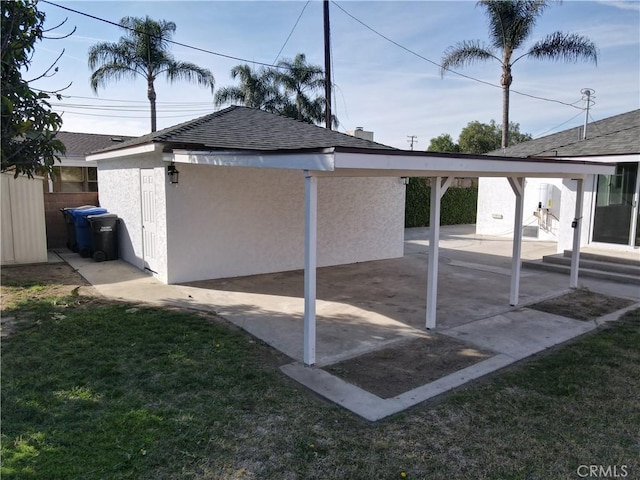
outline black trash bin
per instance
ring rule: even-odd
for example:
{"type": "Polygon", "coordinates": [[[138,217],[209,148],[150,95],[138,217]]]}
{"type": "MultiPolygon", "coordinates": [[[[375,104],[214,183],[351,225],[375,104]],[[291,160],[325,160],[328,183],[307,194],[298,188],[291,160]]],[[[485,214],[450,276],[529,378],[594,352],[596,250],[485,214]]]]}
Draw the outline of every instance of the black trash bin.
{"type": "Polygon", "coordinates": [[[105,213],[107,214],[93,215],[87,216],[86,218],[90,225],[92,238],[93,250],[93,258],[96,262],[100,262],[108,260],[114,260],[118,259],[118,229],[119,219],[117,215],[105,213]]]}
{"type": "Polygon", "coordinates": [[[66,224],[67,234],[67,240],[66,245],[68,249],[72,251],[77,253],[79,251],[77,243],[76,234],[76,230],[73,215],[71,214],[71,210],[80,210],[96,208],[95,206],[89,205],[77,207],[69,207],[61,208],[60,210],[63,215],[66,224]]]}

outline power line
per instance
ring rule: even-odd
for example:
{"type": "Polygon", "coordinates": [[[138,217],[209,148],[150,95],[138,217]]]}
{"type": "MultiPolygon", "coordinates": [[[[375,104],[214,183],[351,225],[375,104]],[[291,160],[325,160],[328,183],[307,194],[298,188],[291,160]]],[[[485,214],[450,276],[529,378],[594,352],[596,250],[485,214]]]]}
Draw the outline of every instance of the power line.
{"type": "MultiPolygon", "coordinates": [[[[389,42],[415,56],[427,62],[432,64],[442,70],[442,65],[404,46],[379,32],[351,14],[333,0],[330,1],[348,16],[372,32],[389,42]]],[[[510,89],[510,92],[523,96],[535,99],[557,103],[582,110],[582,108],[570,103],[567,103],[562,101],[533,95],[522,92],[516,90],[510,89]]],[[[499,85],[467,75],[461,73],[447,68],[444,69],[444,70],[464,78],[483,84],[496,88],[502,89],[503,87],[499,85]]]]}
{"type": "Polygon", "coordinates": [[[573,116],[568,120],[562,123],[544,131],[541,133],[536,135],[535,138],[539,138],[552,131],[557,129],[570,122],[579,116],[582,115],[582,112],[578,112],[577,114],[573,116]]]}
{"type": "Polygon", "coordinates": [[[186,48],[213,55],[242,62],[286,70],[290,67],[266,63],[225,54],[202,48],[186,44],[154,35],[144,31],[129,27],[124,26],[112,21],[83,12],[45,0],[39,0],[42,2],[71,12],[80,15],[134,32],[147,35],[154,38],[160,39],[168,43],[186,48]]]}
{"type": "Polygon", "coordinates": [[[307,0],[294,25],[290,32],[281,48],[276,56],[276,57],[272,63],[275,65],[280,55],[284,49],[295,30],[305,10],[309,4],[311,0],[307,0]]]}
{"type": "MultiPolygon", "coordinates": [[[[108,99],[100,97],[90,97],[84,96],[68,95],[62,94],[62,98],[73,98],[90,100],[103,101],[113,102],[132,103],[140,103],[144,104],[148,106],[150,101],[146,100],[136,100],[114,99],[108,99]]],[[[159,105],[174,105],[178,106],[182,105],[186,106],[205,105],[210,105],[212,102],[169,102],[157,101],[156,104],[159,105]]]]}
{"type": "MultiPolygon", "coordinates": [[[[144,116],[136,115],[116,115],[100,114],[96,114],[76,112],[65,110],[59,115],[64,116],[65,114],[70,115],[76,115],[97,117],[114,118],[120,118],[143,119],[148,119],[148,115],[144,116]]],[[[176,118],[182,118],[187,117],[191,118],[191,115],[188,114],[184,115],[158,115],[157,119],[176,118]]]]}

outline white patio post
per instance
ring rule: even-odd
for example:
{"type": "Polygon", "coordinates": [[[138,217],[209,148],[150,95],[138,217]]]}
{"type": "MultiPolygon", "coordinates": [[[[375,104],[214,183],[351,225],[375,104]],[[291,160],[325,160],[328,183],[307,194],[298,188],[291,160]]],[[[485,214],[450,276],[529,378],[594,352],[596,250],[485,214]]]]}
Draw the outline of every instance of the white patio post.
{"type": "Polygon", "coordinates": [[[438,272],[439,240],[440,224],[440,213],[441,199],[444,194],[455,177],[450,177],[446,178],[444,184],[441,177],[431,177],[430,206],[429,249],[427,280],[426,319],[426,329],[432,329],[436,327],[437,290],[438,272]]]}
{"type": "Polygon", "coordinates": [[[316,278],[317,256],[317,178],[310,175],[309,171],[305,170],[305,256],[304,279],[304,329],[303,352],[303,360],[305,365],[311,366],[315,363],[316,351],[316,278]]]}
{"type": "Polygon", "coordinates": [[[583,178],[578,178],[576,181],[575,217],[572,224],[573,230],[573,243],[571,259],[570,282],[570,288],[578,288],[579,258],[581,233],[582,217],[584,194],[583,178]]]}
{"type": "Polygon", "coordinates": [[[507,177],[516,197],[513,241],[512,268],[510,292],[510,305],[514,306],[518,304],[519,300],[519,289],[521,265],[521,256],[523,221],[523,200],[525,184],[525,177],[507,177]]]}

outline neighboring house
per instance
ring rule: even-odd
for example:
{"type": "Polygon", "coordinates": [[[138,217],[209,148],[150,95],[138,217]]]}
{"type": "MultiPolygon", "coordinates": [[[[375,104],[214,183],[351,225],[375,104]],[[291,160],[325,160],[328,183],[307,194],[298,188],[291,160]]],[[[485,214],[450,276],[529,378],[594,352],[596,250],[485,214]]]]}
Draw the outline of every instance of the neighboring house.
{"type": "MultiPolygon", "coordinates": [[[[593,246],[634,251],[640,247],[640,237],[638,200],[640,187],[640,110],[635,110],[588,124],[585,139],[582,126],[522,143],[493,154],[527,158],[548,157],[571,160],[586,160],[616,164],[615,175],[591,175],[584,180],[583,224],[581,246],[593,246]]],[[[560,178],[532,178],[527,181],[524,200],[523,236],[558,242],[558,252],[572,248],[572,227],[576,191],[575,180],[560,178]]],[[[513,235],[513,210],[514,199],[509,184],[503,178],[480,178],[479,186],[476,233],[490,235],[513,235]]]]}
{"type": "Polygon", "coordinates": [[[46,176],[44,186],[45,219],[47,234],[47,248],[65,247],[66,243],[66,226],[59,208],[73,207],[98,204],[98,188],[97,167],[86,162],[86,154],[92,151],[106,148],[134,138],[129,136],[95,134],[61,131],[56,136],[66,145],[66,152],[54,169],[55,174],[52,178],[46,176]]]}

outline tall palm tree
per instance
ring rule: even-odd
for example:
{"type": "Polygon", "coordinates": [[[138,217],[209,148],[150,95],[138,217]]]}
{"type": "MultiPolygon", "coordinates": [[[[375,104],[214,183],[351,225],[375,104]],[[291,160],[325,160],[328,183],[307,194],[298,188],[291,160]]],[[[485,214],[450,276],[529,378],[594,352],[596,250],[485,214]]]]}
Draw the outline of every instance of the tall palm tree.
{"type": "Polygon", "coordinates": [[[237,102],[249,107],[258,108],[274,113],[282,113],[288,103],[288,99],[279,89],[277,84],[275,83],[272,71],[267,69],[254,70],[247,64],[241,64],[232,68],[231,73],[231,78],[239,80],[240,84],[237,86],[228,86],[217,90],[215,97],[215,104],[219,106],[223,104],[237,102]]]}
{"type": "Polygon", "coordinates": [[[477,5],[485,8],[489,25],[490,44],[488,45],[478,40],[460,42],[445,51],[441,64],[441,75],[451,68],[461,67],[478,61],[497,60],[502,66],[501,84],[503,91],[502,132],[502,148],[508,147],[509,105],[509,94],[512,81],[512,66],[522,58],[530,57],[535,59],[558,60],[566,62],[576,62],[580,59],[597,63],[597,49],[594,43],[587,38],[576,34],[569,34],[557,31],[536,42],[520,55],[512,59],[514,52],[519,49],[530,36],[538,18],[549,5],[549,1],[541,0],[479,0],[477,5]]]}
{"type": "Polygon", "coordinates": [[[316,94],[313,98],[311,95],[319,91],[323,92],[325,83],[324,71],[320,66],[308,64],[305,54],[299,53],[292,59],[282,59],[278,63],[279,70],[272,70],[275,82],[281,86],[286,94],[293,97],[293,103],[287,109],[287,115],[297,119],[311,123],[321,123],[324,119],[324,98],[323,94],[316,94]]]}
{"type": "Polygon", "coordinates": [[[156,95],[154,81],[163,74],[170,82],[177,80],[186,80],[210,88],[213,94],[215,80],[211,72],[192,63],[176,61],[169,51],[169,42],[176,29],[176,24],[165,20],[155,21],[147,16],[145,18],[129,17],[122,18],[119,23],[122,28],[126,29],[126,34],[115,43],[102,42],[92,46],[89,50],[88,64],[91,69],[95,69],[90,80],[91,88],[97,93],[98,87],[104,87],[110,81],[117,81],[123,79],[134,79],[139,75],[147,81],[147,97],[150,103],[151,121],[151,132],[156,131],[156,95]]]}

